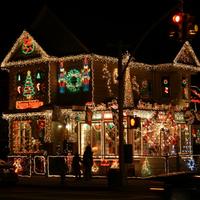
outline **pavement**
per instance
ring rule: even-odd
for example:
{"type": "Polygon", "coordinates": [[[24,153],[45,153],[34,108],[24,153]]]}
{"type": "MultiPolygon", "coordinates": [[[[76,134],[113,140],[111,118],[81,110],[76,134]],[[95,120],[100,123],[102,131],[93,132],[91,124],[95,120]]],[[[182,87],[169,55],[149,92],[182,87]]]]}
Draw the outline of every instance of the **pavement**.
{"type": "Polygon", "coordinates": [[[93,177],[89,180],[84,180],[84,178],[78,179],[72,176],[66,176],[63,184],[59,176],[49,177],[41,175],[34,175],[30,177],[23,176],[19,176],[19,180],[17,185],[25,187],[43,187],[54,188],[56,187],[61,188],[65,188],[73,190],[104,190],[115,189],[120,190],[120,189],[133,191],[134,190],[141,190],[141,188],[144,190],[150,190],[152,187],[156,190],[166,190],[170,187],[177,188],[179,187],[184,188],[192,188],[196,187],[200,191],[200,176],[196,175],[192,173],[185,173],[183,172],[179,173],[170,173],[157,176],[145,177],[127,177],[124,182],[123,187],[120,183],[119,178],[115,175],[111,177],[104,176],[106,177],[99,176],[101,177],[93,177]]]}
{"type": "Polygon", "coordinates": [[[25,187],[37,187],[60,188],[64,188],[72,190],[106,190],[115,189],[120,190],[120,189],[133,191],[136,190],[141,190],[141,188],[144,190],[148,190],[151,188],[163,188],[164,186],[164,182],[162,181],[152,180],[133,177],[134,178],[127,178],[124,182],[123,187],[120,185],[116,179],[112,181],[110,179],[109,181],[107,177],[93,177],[89,180],[84,180],[83,178],[79,179],[77,179],[74,177],[66,177],[64,182],[65,183],[61,184],[60,177],[53,177],[39,176],[25,177],[19,176],[19,180],[17,184],[17,185],[25,187]]]}
{"type": "Polygon", "coordinates": [[[58,188],[64,188],[70,190],[108,190],[112,189],[121,190],[132,191],[144,190],[148,191],[152,189],[165,191],[171,188],[185,188],[190,189],[195,187],[200,192],[200,176],[195,176],[194,174],[182,173],[170,173],[162,175],[149,177],[127,177],[124,182],[123,186],[120,184],[119,177],[115,176],[110,177],[93,177],[89,180],[84,180],[84,178],[78,179],[72,176],[70,177],[66,176],[64,183],[61,183],[61,180],[59,176],[55,177],[50,177],[39,175],[34,175],[30,177],[23,176],[19,176],[19,180],[17,185],[25,187],[35,187],[58,188]]]}

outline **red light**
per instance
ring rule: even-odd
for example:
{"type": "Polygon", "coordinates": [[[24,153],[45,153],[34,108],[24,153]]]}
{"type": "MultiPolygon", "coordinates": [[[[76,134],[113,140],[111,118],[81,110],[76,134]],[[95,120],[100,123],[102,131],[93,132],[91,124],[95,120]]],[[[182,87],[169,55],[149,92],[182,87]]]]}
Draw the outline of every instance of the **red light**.
{"type": "Polygon", "coordinates": [[[182,14],[180,13],[176,14],[172,17],[173,22],[177,24],[177,23],[181,23],[182,21],[182,14]]]}

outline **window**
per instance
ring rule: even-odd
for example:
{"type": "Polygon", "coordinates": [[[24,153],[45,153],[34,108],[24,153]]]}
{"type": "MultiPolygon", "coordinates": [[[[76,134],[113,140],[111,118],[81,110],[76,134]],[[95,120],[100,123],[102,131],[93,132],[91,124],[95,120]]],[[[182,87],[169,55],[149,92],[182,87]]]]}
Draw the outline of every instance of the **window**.
{"type": "Polygon", "coordinates": [[[162,80],[161,84],[162,94],[163,97],[169,97],[170,95],[170,87],[169,89],[170,84],[169,77],[163,77],[162,80]]]}
{"type": "Polygon", "coordinates": [[[25,121],[17,120],[13,121],[12,127],[13,125],[12,138],[12,149],[13,153],[30,153],[39,152],[44,144],[45,142],[45,121],[44,119],[40,119],[34,120],[28,119],[30,120],[23,120],[25,121]]]}
{"type": "Polygon", "coordinates": [[[118,148],[119,143],[118,132],[117,127],[112,123],[114,122],[106,122],[105,125],[105,155],[118,155],[118,149],[119,147],[118,148]]]}
{"type": "Polygon", "coordinates": [[[188,99],[189,98],[188,89],[188,79],[186,78],[182,78],[182,84],[181,82],[182,92],[182,99],[188,99]]]}
{"type": "Polygon", "coordinates": [[[95,156],[100,156],[102,154],[101,141],[101,123],[99,122],[95,122],[94,124],[93,122],[91,126],[87,125],[89,124],[81,123],[81,155],[83,155],[85,148],[88,144],[90,144],[92,148],[93,154],[95,156]]]}

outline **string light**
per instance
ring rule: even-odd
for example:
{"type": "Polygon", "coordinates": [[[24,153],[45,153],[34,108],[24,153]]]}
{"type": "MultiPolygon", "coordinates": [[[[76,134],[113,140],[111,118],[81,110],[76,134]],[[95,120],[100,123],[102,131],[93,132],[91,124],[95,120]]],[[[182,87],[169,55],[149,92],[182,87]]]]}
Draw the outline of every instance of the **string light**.
{"type": "MultiPolygon", "coordinates": [[[[108,92],[111,97],[114,93],[112,86],[118,82],[113,82],[113,76],[117,74],[112,72],[116,70],[118,63],[118,59],[113,57],[106,56],[93,54],[87,54],[75,55],[71,56],[59,57],[49,56],[39,45],[28,32],[24,31],[23,32],[14,45],[1,64],[1,68],[9,71],[10,68],[14,68],[18,69],[27,66],[39,64],[43,63],[48,65],[48,88],[51,88],[51,80],[54,74],[50,73],[55,63],[71,61],[77,61],[82,60],[86,57],[91,60],[92,84],[92,102],[94,102],[94,95],[95,77],[100,75],[95,73],[97,68],[96,62],[100,62],[103,66],[102,70],[103,76],[106,80],[106,84],[108,92]],[[37,53],[39,57],[33,59],[13,61],[12,57],[23,40],[24,34],[29,34],[35,44],[34,49],[37,53]]],[[[131,80],[130,75],[136,70],[144,72],[145,71],[180,71],[183,73],[189,72],[193,73],[200,72],[200,63],[188,41],[183,46],[172,63],[158,64],[149,64],[133,61],[130,62],[125,74],[126,78],[125,87],[125,106],[133,106],[133,98],[131,90],[131,80]]],[[[9,121],[9,128],[11,131],[11,121],[17,119],[21,120],[26,119],[37,117],[44,116],[47,121],[46,125],[46,129],[47,133],[45,137],[46,142],[51,140],[51,122],[52,110],[46,110],[48,111],[25,113],[3,114],[3,118],[9,121]]],[[[154,116],[156,110],[167,110],[171,108],[171,105],[167,105],[163,104],[162,105],[147,103],[140,101],[137,108],[138,110],[132,110],[131,112],[135,113],[139,116],[143,116],[143,118],[147,118],[148,115],[150,118],[154,116]]],[[[63,110],[62,112],[70,115],[70,119],[77,120],[84,119],[84,111],[80,112],[75,112],[71,110],[63,110]]],[[[107,109],[106,104],[99,104],[94,106],[94,111],[100,110],[102,111],[107,109]]],[[[179,105],[173,106],[173,110],[178,111],[184,110],[186,108],[179,105]]],[[[48,89],[48,102],[50,103],[52,94],[50,89],[48,89]]],[[[182,119],[182,114],[177,117],[182,119]]],[[[79,73],[74,73],[75,74],[79,77],[79,73]]],[[[128,57],[124,58],[127,62],[128,57]]],[[[148,122],[154,124],[154,121],[148,122]]],[[[79,85],[76,87],[80,87],[80,83],[79,85]]],[[[173,122],[169,120],[169,122],[173,122]]]]}
{"type": "Polygon", "coordinates": [[[108,91],[110,96],[114,95],[113,94],[111,88],[111,78],[112,80],[111,74],[108,69],[108,65],[106,62],[103,66],[102,72],[103,70],[103,76],[102,77],[107,80],[106,82],[108,91]]]}
{"type": "Polygon", "coordinates": [[[126,90],[125,88],[124,101],[124,106],[127,107],[133,106],[134,103],[133,102],[132,88],[130,74],[130,68],[127,68],[125,75],[125,81],[126,79],[125,84],[125,86],[126,90]]]}
{"type": "Polygon", "coordinates": [[[28,32],[24,30],[21,35],[17,40],[5,58],[2,63],[1,66],[5,66],[9,62],[16,51],[19,47],[24,41],[24,37],[29,37],[29,39],[32,39],[32,44],[33,42],[35,47],[34,50],[35,51],[40,54],[43,58],[44,59],[49,57],[49,56],[40,46],[28,32]]]}

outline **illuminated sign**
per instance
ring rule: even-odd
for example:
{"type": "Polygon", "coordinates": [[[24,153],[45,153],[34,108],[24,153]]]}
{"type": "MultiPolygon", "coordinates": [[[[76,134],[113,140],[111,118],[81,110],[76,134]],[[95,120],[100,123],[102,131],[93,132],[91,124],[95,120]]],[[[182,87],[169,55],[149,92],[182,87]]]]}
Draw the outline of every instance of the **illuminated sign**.
{"type": "Polygon", "coordinates": [[[34,108],[38,108],[44,105],[44,102],[37,100],[30,100],[28,101],[16,101],[16,109],[23,109],[34,108]]]}

